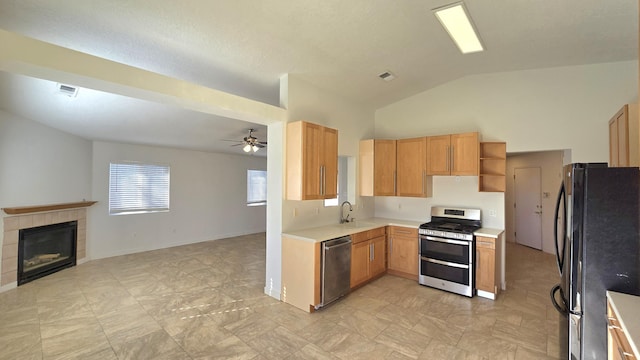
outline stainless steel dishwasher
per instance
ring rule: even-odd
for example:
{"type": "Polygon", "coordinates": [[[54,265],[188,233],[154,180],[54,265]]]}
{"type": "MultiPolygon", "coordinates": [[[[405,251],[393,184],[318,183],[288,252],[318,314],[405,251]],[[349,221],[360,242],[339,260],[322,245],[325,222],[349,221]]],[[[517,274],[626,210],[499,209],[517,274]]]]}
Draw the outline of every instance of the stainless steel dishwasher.
{"type": "Polygon", "coordinates": [[[351,245],[352,243],[350,235],[322,242],[321,303],[318,308],[326,305],[336,300],[349,292],[350,288],[351,252],[351,245]]]}

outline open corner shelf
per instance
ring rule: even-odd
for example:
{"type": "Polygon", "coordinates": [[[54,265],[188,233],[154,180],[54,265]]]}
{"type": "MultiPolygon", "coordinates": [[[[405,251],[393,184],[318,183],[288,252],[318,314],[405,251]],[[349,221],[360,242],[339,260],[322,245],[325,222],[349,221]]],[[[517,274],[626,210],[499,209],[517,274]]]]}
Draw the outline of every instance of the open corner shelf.
{"type": "Polygon", "coordinates": [[[480,142],[479,173],[479,192],[505,192],[506,188],[506,142],[480,142]]]}

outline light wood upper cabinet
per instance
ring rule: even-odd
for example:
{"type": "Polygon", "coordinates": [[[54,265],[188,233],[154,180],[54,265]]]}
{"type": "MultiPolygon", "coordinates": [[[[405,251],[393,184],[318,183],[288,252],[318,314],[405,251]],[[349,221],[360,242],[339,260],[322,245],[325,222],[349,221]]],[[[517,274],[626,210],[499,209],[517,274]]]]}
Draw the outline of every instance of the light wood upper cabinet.
{"type": "Polygon", "coordinates": [[[640,134],[638,114],[638,104],[627,104],[622,107],[612,118],[609,122],[609,167],[627,167],[640,165],[640,148],[639,144],[640,140],[640,134]]]}
{"type": "Polygon", "coordinates": [[[288,200],[309,200],[333,198],[337,197],[337,174],[338,130],[303,121],[299,121],[287,124],[286,175],[287,173],[286,194],[288,200]]]}
{"type": "Polygon", "coordinates": [[[397,161],[396,165],[397,177],[396,182],[397,184],[396,195],[408,197],[430,197],[432,192],[432,178],[427,175],[427,137],[416,138],[397,140],[396,144],[397,154],[396,153],[397,161]]]}
{"type": "Polygon", "coordinates": [[[427,158],[426,137],[412,139],[392,140],[373,139],[360,141],[360,196],[395,196],[418,197],[429,197],[432,193],[432,185],[431,178],[426,175],[426,164],[427,158]]]}
{"type": "Polygon", "coordinates": [[[428,152],[427,175],[451,175],[474,176],[478,176],[478,157],[479,137],[477,132],[468,133],[427,137],[428,152]]]}
{"type": "Polygon", "coordinates": [[[418,245],[418,230],[411,228],[392,226],[388,226],[388,272],[395,275],[417,280],[418,276],[418,258],[419,254],[418,245]]]}
{"type": "Polygon", "coordinates": [[[395,195],[396,187],[396,140],[373,140],[374,144],[374,175],[373,179],[375,196],[391,196],[395,195]]]}
{"type": "Polygon", "coordinates": [[[359,164],[360,168],[359,175],[359,191],[361,196],[394,196],[396,189],[396,140],[369,139],[360,141],[359,148],[359,164]]]}

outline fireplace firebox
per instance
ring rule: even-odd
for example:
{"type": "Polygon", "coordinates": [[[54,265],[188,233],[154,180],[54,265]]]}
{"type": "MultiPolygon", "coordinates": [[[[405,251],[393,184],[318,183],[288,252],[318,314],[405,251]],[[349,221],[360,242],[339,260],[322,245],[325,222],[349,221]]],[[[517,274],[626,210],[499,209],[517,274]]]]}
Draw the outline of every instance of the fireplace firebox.
{"type": "Polygon", "coordinates": [[[36,279],[76,265],[77,227],[77,221],[72,221],[61,223],[36,227],[19,230],[18,263],[18,267],[17,282],[19,286],[36,279]]]}

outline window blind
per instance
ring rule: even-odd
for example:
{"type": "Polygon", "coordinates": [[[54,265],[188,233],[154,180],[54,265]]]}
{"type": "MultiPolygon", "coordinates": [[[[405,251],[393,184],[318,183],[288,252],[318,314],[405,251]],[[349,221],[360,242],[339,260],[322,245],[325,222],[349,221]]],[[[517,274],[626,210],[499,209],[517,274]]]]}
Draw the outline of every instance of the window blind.
{"type": "Polygon", "coordinates": [[[251,206],[254,205],[262,205],[266,204],[267,196],[267,172],[262,170],[247,170],[247,205],[251,206]]]}
{"type": "Polygon", "coordinates": [[[125,162],[110,163],[109,204],[109,214],[121,214],[165,211],[169,211],[169,192],[170,170],[168,165],[149,164],[125,162]]]}

